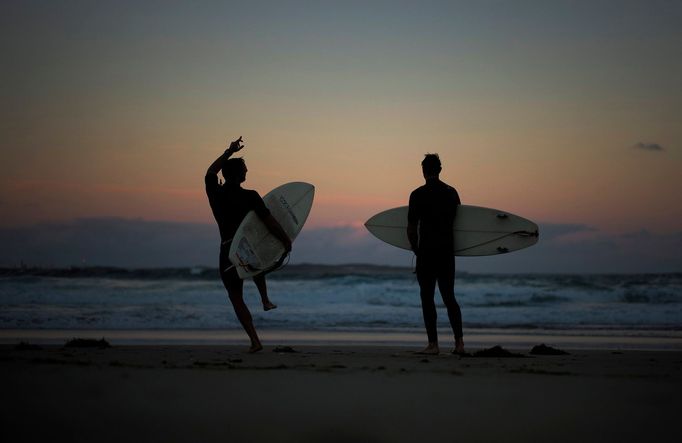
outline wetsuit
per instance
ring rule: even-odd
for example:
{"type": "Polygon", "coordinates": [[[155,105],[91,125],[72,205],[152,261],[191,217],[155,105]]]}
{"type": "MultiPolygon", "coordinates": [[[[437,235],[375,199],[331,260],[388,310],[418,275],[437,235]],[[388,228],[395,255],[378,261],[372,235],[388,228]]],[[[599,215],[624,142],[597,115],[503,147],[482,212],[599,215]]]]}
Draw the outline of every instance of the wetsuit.
{"type": "Polygon", "coordinates": [[[455,338],[463,338],[461,312],[454,295],[454,283],[455,269],[453,224],[457,208],[461,203],[457,191],[437,178],[429,178],[424,185],[413,191],[410,196],[408,216],[408,222],[418,226],[419,243],[417,252],[417,278],[419,282],[424,321],[429,342],[437,343],[437,315],[434,301],[435,289],[437,283],[444,303],[447,308],[448,316],[455,338]]]}
{"type": "Polygon", "coordinates": [[[253,209],[262,220],[270,214],[262,199],[256,191],[243,189],[239,184],[229,184],[219,185],[217,174],[207,174],[205,178],[206,193],[214,216],[219,227],[221,242],[219,265],[221,278],[227,290],[237,287],[242,288],[243,282],[238,276],[235,266],[226,271],[224,270],[232,266],[228,256],[231,242],[235,233],[244,217],[253,209]]]}

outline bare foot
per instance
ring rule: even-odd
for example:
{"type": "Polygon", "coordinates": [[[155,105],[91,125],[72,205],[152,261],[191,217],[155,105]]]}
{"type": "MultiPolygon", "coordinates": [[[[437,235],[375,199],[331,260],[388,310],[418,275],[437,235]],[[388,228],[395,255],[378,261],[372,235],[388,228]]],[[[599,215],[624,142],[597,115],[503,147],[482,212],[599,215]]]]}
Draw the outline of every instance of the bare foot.
{"type": "Polygon", "coordinates": [[[263,348],[262,344],[258,343],[256,344],[252,344],[248,351],[250,354],[256,353],[262,350],[263,348]]]}
{"type": "Polygon", "coordinates": [[[435,343],[429,343],[424,349],[416,353],[419,354],[434,355],[438,355],[439,353],[439,348],[437,344],[435,343]]]}
{"type": "Polygon", "coordinates": [[[263,303],[263,310],[266,311],[267,311],[278,308],[277,307],[277,305],[273,304],[274,303],[267,301],[269,302],[263,303]]]}
{"type": "Polygon", "coordinates": [[[457,338],[455,342],[455,347],[453,351],[451,352],[454,354],[465,354],[463,338],[457,338]]]}

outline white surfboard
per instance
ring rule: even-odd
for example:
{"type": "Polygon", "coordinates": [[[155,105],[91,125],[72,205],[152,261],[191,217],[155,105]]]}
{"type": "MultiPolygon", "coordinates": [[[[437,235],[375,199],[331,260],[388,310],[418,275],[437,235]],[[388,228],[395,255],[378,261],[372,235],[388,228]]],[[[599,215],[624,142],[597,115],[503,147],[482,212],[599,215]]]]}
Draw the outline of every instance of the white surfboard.
{"type": "MultiPolygon", "coordinates": [[[[271,233],[254,211],[250,211],[242,221],[233,238],[229,253],[229,259],[236,267],[239,277],[243,279],[249,278],[272,269],[283,258],[285,251],[283,244],[271,233]]],[[[314,196],[314,185],[302,182],[291,182],[278,187],[266,194],[263,199],[266,206],[270,211],[272,215],[280,224],[289,237],[293,241],[301,230],[311,210],[314,196]]]]}
{"type": "MultiPolygon", "coordinates": [[[[495,209],[468,205],[459,205],[453,225],[455,256],[479,256],[503,254],[528,247],[538,242],[539,236],[539,230],[537,225],[531,221],[513,214],[495,209]]],[[[405,249],[411,249],[407,235],[408,207],[404,206],[384,211],[373,216],[365,224],[366,228],[375,236],[381,240],[394,246],[405,249]]]]}

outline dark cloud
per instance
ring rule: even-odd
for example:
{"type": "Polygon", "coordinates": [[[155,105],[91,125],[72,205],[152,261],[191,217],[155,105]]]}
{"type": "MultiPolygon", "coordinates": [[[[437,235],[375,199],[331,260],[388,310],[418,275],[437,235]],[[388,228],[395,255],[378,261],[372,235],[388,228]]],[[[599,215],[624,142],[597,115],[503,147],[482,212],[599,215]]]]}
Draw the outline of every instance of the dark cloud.
{"type": "MultiPolygon", "coordinates": [[[[22,262],[31,265],[61,267],[91,265],[114,266],[127,268],[154,267],[212,266],[217,263],[219,238],[217,227],[212,224],[157,222],[136,219],[96,218],[60,223],[47,223],[26,227],[0,230],[0,266],[14,266],[22,262]]],[[[540,242],[532,247],[509,254],[490,257],[462,257],[457,259],[457,267],[459,271],[518,273],[536,272],[551,273],[658,272],[682,272],[682,233],[659,234],[644,230],[623,235],[609,235],[587,225],[540,223],[540,242]]],[[[406,266],[414,265],[412,253],[385,244],[371,235],[361,226],[341,226],[337,227],[305,228],[295,242],[290,263],[344,264],[349,263],[361,263],[406,266]]]]}
{"type": "Polygon", "coordinates": [[[542,224],[540,228],[541,236],[543,241],[553,240],[557,238],[563,237],[574,234],[592,232],[598,231],[595,228],[581,224],[542,224]]]}
{"type": "Polygon", "coordinates": [[[648,143],[638,142],[632,147],[634,148],[649,151],[664,151],[665,149],[660,144],[656,143],[648,143]]]}
{"type": "Polygon", "coordinates": [[[620,236],[621,238],[629,240],[648,240],[653,238],[655,236],[651,232],[645,229],[640,229],[642,230],[631,232],[625,233],[620,236]]]}
{"type": "Polygon", "coordinates": [[[88,218],[60,223],[44,223],[28,227],[8,229],[0,229],[0,242],[3,246],[0,256],[0,265],[15,265],[21,262],[31,265],[56,267],[92,265],[115,266],[130,268],[141,267],[167,267],[197,265],[210,265],[217,260],[219,236],[216,226],[205,224],[165,222],[156,222],[137,219],[107,218],[88,218]]]}
{"type": "Polygon", "coordinates": [[[346,263],[364,263],[406,266],[412,266],[412,253],[389,245],[379,240],[368,232],[364,227],[342,226],[308,229],[304,229],[295,243],[295,250],[292,256],[292,261],[299,263],[339,264],[346,263]]]}

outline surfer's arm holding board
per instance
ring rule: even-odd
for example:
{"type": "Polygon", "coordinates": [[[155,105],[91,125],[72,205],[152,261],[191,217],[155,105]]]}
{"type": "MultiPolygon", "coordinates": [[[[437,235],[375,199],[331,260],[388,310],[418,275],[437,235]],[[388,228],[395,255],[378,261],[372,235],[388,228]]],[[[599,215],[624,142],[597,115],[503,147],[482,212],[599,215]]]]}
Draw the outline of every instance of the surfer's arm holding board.
{"type": "Polygon", "coordinates": [[[416,208],[416,203],[414,199],[412,194],[410,198],[408,213],[408,217],[407,234],[411,249],[416,256],[418,252],[418,218],[416,208]]]}
{"type": "Polygon", "coordinates": [[[411,249],[417,256],[418,248],[418,234],[417,223],[408,222],[407,233],[411,249]]]}

